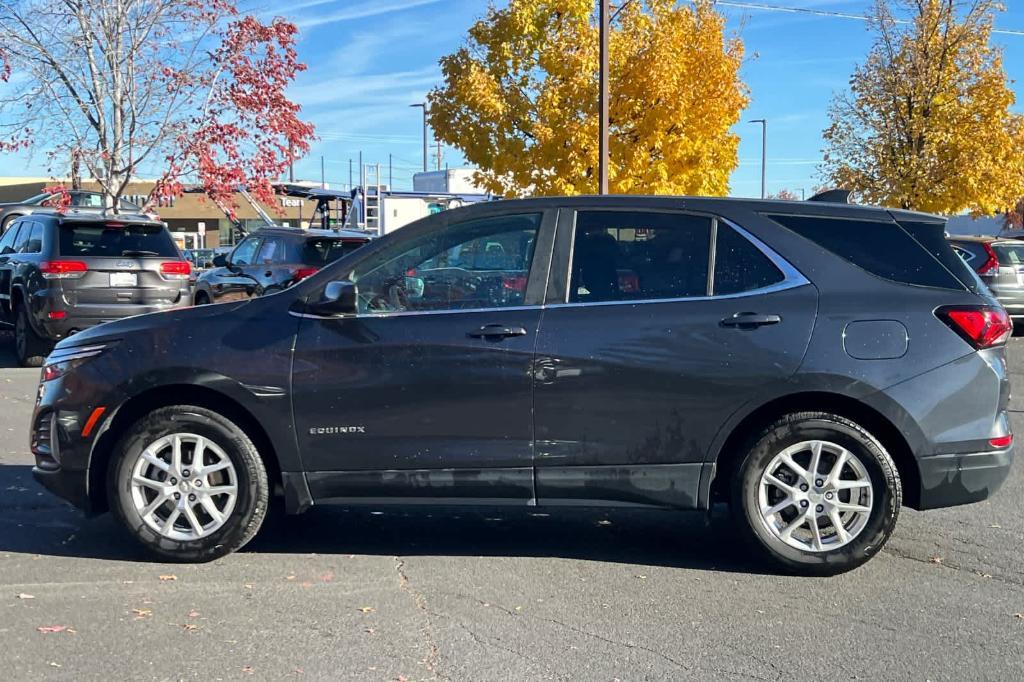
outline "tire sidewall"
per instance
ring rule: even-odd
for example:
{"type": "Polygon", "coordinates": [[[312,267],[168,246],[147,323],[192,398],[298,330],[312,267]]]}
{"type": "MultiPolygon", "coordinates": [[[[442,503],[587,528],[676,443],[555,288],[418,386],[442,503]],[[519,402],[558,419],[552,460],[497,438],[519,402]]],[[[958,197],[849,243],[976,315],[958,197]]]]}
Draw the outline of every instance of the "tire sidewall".
{"type": "Polygon", "coordinates": [[[208,411],[181,407],[158,410],[136,423],[122,439],[117,449],[117,459],[110,472],[108,493],[112,508],[133,536],[147,548],[168,559],[187,561],[207,560],[232,552],[250,538],[245,536],[254,518],[260,523],[266,511],[266,478],[261,461],[250,441],[234,424],[208,411]],[[235,469],[238,490],[235,504],[227,521],[212,534],[195,540],[183,541],[166,538],[146,524],[134,504],[131,491],[132,471],[143,449],[161,438],[175,433],[195,434],[211,440],[229,457],[235,469]]]}
{"type": "Polygon", "coordinates": [[[739,482],[736,491],[746,526],[756,543],[782,565],[794,570],[824,574],[832,574],[852,569],[866,562],[880,550],[893,530],[898,516],[901,500],[899,485],[891,459],[877,440],[851,422],[828,418],[807,418],[776,425],[763,435],[752,448],[741,466],[739,482]],[[773,458],[787,447],[809,440],[825,440],[846,448],[860,460],[868,474],[873,487],[872,510],[867,523],[855,539],[843,547],[827,552],[804,551],[787,545],[767,528],[760,511],[758,498],[761,476],[773,458]]]}

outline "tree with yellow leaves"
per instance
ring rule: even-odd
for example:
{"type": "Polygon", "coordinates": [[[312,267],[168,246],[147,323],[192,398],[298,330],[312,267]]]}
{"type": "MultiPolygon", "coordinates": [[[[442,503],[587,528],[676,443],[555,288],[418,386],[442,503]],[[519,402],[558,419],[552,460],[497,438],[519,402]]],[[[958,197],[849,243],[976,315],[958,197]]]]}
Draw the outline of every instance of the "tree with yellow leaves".
{"type": "MultiPolygon", "coordinates": [[[[430,122],[440,140],[461,150],[468,161],[481,169],[479,183],[489,191],[508,196],[596,193],[598,186],[598,86],[599,40],[593,0],[511,0],[505,9],[493,8],[470,29],[466,46],[441,60],[445,84],[429,93],[430,122]]],[[[738,137],[730,131],[748,102],[747,89],[738,77],[744,50],[738,38],[726,36],[724,19],[708,0],[679,4],[674,0],[634,0],[615,9],[609,39],[610,87],[610,190],[615,193],[724,195],[729,190],[728,179],[737,164],[738,137]]]]}
{"type": "Polygon", "coordinates": [[[1024,117],[1011,111],[1015,98],[1004,74],[1001,51],[989,45],[994,16],[1002,7],[994,0],[877,0],[870,24],[877,37],[865,63],[856,68],[850,82],[850,93],[837,97],[830,110],[831,124],[824,134],[827,147],[823,169],[833,184],[853,190],[866,202],[938,213],[957,213],[967,209],[976,214],[991,214],[1008,209],[1024,192],[1024,117]]]}

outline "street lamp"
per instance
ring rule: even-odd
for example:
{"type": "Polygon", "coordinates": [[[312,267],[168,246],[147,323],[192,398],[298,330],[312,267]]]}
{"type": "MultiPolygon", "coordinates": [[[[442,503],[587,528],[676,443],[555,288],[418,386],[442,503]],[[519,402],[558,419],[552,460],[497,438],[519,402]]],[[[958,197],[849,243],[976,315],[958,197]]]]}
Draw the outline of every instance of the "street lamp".
{"type": "Polygon", "coordinates": [[[766,146],[767,124],[766,119],[757,119],[748,122],[755,124],[760,123],[762,127],[762,151],[761,174],[761,198],[765,199],[767,195],[766,192],[766,146]]]}
{"type": "Polygon", "coordinates": [[[411,104],[410,107],[415,108],[421,108],[423,111],[423,148],[422,153],[423,169],[424,173],[428,171],[428,131],[427,114],[428,112],[427,105],[424,101],[424,103],[411,104]]]}
{"type": "Polygon", "coordinates": [[[608,47],[609,19],[609,0],[600,0],[599,21],[600,54],[599,59],[599,154],[599,195],[607,195],[609,190],[608,175],[609,153],[609,108],[608,103],[609,97],[608,70],[609,72],[608,47]]]}

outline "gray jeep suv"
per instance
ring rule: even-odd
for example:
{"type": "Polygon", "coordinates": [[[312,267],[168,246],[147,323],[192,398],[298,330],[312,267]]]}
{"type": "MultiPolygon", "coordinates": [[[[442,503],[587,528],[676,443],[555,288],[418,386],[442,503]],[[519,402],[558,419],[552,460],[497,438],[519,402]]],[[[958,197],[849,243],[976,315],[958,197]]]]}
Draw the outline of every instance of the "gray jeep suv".
{"type": "Polygon", "coordinates": [[[14,327],[16,357],[23,366],[39,366],[55,342],[97,324],[134,315],[190,305],[189,277],[192,266],[184,260],[164,224],[139,215],[104,216],[85,214],[62,215],[52,210],[17,218],[0,239],[0,323],[14,327]]]}

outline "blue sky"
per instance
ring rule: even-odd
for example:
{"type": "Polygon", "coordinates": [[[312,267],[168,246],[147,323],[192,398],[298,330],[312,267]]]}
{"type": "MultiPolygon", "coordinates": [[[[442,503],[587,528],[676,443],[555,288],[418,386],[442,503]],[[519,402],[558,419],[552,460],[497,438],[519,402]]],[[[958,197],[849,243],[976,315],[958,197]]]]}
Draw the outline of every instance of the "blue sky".
{"type": "MultiPolygon", "coordinates": [[[[300,57],[310,66],[292,90],[292,97],[303,105],[306,117],[316,124],[320,138],[308,158],[296,164],[296,175],[319,181],[322,155],[327,181],[336,186],[348,183],[350,158],[355,166],[361,150],[365,163],[381,163],[386,183],[388,154],[393,154],[395,188],[408,188],[421,163],[421,113],[407,105],[419,101],[440,78],[438,59],[461,45],[467,28],[486,11],[486,0],[297,0],[287,3],[248,0],[242,7],[268,16],[281,13],[301,27],[300,57]]],[[[768,118],[768,190],[811,188],[818,183],[816,166],[821,157],[821,132],[827,123],[826,109],[833,93],[845,89],[853,66],[864,57],[871,43],[863,21],[730,6],[768,4],[858,15],[866,12],[872,0],[753,0],[718,6],[745,43],[748,55],[741,74],[750,89],[751,103],[743,119],[768,118]]],[[[760,126],[743,122],[735,128],[741,136],[740,165],[732,177],[732,194],[752,197],[760,192],[760,126]]],[[[1024,80],[1024,36],[996,35],[993,40],[1005,48],[1005,67],[1011,80],[1024,80]]],[[[1014,0],[1012,8],[997,18],[997,27],[1024,31],[1024,3],[1014,0]]],[[[0,157],[0,175],[26,174],[25,160],[0,157]]],[[[445,149],[445,162],[453,167],[464,164],[456,149],[445,149]]],[[[1024,112],[1024,92],[1020,83],[1013,83],[1019,98],[1017,109],[1024,112]]]]}

